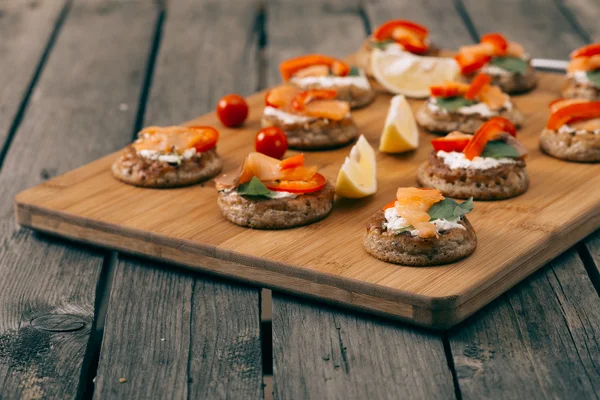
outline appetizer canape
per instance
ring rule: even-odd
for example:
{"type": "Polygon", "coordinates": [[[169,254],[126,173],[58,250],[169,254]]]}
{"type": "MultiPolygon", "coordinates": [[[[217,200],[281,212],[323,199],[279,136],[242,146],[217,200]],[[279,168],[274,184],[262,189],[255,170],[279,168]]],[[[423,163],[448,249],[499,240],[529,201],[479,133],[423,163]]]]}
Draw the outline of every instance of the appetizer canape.
{"type": "Polygon", "coordinates": [[[567,77],[562,89],[562,95],[566,98],[581,98],[591,100],[600,100],[600,43],[588,45],[573,51],[570,56],[571,60],[567,68],[567,77]]]}
{"type": "Polygon", "coordinates": [[[512,94],[528,91],[534,88],[537,83],[537,79],[534,68],[531,64],[531,58],[519,43],[507,41],[500,33],[489,33],[482,36],[479,44],[461,47],[455,57],[461,68],[462,74],[468,79],[472,78],[478,71],[491,75],[493,84],[501,87],[502,91],[512,94]]]}
{"type": "Polygon", "coordinates": [[[256,152],[248,155],[240,169],[235,173],[222,175],[215,179],[216,188],[219,192],[218,204],[225,218],[233,223],[241,226],[259,229],[284,229],[309,224],[327,216],[333,207],[334,188],[317,170],[317,166],[305,166],[303,153],[281,161],[256,152]]]}
{"type": "Polygon", "coordinates": [[[349,103],[335,99],[337,94],[336,89],[304,90],[288,85],[283,85],[270,90],[265,97],[265,107],[262,119],[262,127],[275,126],[284,130],[288,139],[289,148],[318,150],[342,146],[354,140],[358,135],[358,130],[351,116],[349,103]]]}
{"type": "Polygon", "coordinates": [[[211,178],[220,172],[223,164],[215,149],[219,134],[217,130],[207,126],[172,126],[164,127],[152,126],[143,129],[138,134],[138,139],[123,150],[121,155],[112,166],[112,173],[119,180],[130,185],[153,188],[169,188],[190,185],[211,178]]]}
{"type": "Polygon", "coordinates": [[[320,54],[309,54],[284,61],[280,66],[280,72],[283,80],[304,90],[315,89],[334,89],[338,92],[335,99],[348,102],[351,108],[357,108],[369,104],[374,98],[375,94],[364,72],[357,68],[352,68],[343,61],[320,54]]]}
{"type": "Polygon", "coordinates": [[[428,29],[422,25],[406,20],[390,20],[377,28],[372,35],[367,38],[363,43],[357,54],[357,65],[361,68],[365,70],[368,76],[373,76],[371,65],[371,55],[374,49],[379,49],[386,52],[395,53],[409,52],[418,55],[436,56],[440,51],[431,45],[428,36],[428,29]]]}
{"type": "Polygon", "coordinates": [[[466,133],[473,133],[486,121],[493,117],[500,116],[510,120],[515,126],[520,127],[524,119],[523,115],[512,103],[509,96],[498,87],[491,84],[491,76],[481,73],[476,76],[470,84],[455,82],[448,82],[442,85],[430,87],[430,97],[426,102],[416,113],[416,120],[421,127],[433,132],[449,132],[457,130],[466,133]]]}
{"type": "Polygon", "coordinates": [[[477,200],[496,200],[505,199],[517,196],[525,192],[530,184],[526,169],[525,157],[528,151],[516,140],[516,129],[510,121],[500,117],[496,117],[482,125],[473,136],[459,132],[453,132],[446,136],[432,140],[433,149],[428,161],[422,164],[418,171],[417,180],[424,187],[437,188],[446,196],[463,199],[472,197],[477,200]]]}
{"type": "Polygon", "coordinates": [[[542,132],[540,138],[540,147],[547,154],[560,159],[579,162],[600,162],[600,101],[589,101],[585,99],[561,99],[550,104],[550,110],[551,114],[546,127],[542,132]]]}
{"type": "Polygon", "coordinates": [[[473,253],[477,245],[476,234],[465,215],[473,209],[472,198],[460,204],[449,198],[445,198],[438,189],[398,188],[396,199],[375,214],[367,224],[367,230],[364,240],[364,247],[369,254],[381,260],[402,265],[423,266],[451,263],[466,257],[473,253]]]}

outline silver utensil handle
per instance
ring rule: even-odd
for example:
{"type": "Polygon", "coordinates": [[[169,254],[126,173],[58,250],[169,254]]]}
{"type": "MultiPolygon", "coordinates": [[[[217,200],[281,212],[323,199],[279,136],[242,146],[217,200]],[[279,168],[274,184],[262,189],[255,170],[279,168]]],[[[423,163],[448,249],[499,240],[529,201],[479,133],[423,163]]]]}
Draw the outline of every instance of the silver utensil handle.
{"type": "Polygon", "coordinates": [[[549,69],[551,70],[566,71],[569,62],[564,60],[549,59],[533,58],[532,61],[532,66],[535,68],[549,69]]]}

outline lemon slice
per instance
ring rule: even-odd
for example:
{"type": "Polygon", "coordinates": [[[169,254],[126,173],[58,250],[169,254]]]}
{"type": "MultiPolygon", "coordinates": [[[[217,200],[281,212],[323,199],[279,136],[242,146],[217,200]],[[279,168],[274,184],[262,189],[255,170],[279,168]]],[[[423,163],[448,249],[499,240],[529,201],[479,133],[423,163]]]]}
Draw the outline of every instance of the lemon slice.
{"type": "Polygon", "coordinates": [[[396,94],[402,94],[411,98],[425,98],[429,96],[429,86],[442,84],[446,81],[452,81],[457,79],[460,71],[459,67],[455,60],[451,58],[417,56],[407,52],[387,52],[374,48],[371,59],[371,67],[376,80],[389,91],[396,94]]]}
{"type": "Polygon", "coordinates": [[[363,135],[361,135],[356,143],[352,148],[349,155],[346,159],[339,172],[336,183],[336,194],[342,197],[351,198],[360,198],[375,194],[377,189],[375,152],[363,135]]]}
{"type": "Polygon", "coordinates": [[[396,95],[391,100],[383,131],[380,140],[379,151],[389,153],[399,153],[417,149],[419,142],[419,133],[416,122],[414,118],[412,110],[404,95],[396,95]]]}

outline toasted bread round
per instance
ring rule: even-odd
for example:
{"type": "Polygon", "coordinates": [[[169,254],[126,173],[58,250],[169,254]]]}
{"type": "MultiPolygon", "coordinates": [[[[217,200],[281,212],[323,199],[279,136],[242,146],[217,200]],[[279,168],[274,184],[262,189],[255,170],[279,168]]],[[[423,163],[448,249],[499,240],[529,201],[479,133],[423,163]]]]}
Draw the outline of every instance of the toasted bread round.
{"type": "Polygon", "coordinates": [[[544,129],[541,134],[540,139],[540,148],[547,154],[553,157],[569,161],[582,162],[600,162],[600,134],[587,133],[583,134],[560,133],[554,130],[544,129]]]}
{"type": "Polygon", "coordinates": [[[450,169],[433,151],[429,159],[419,167],[417,174],[417,181],[422,187],[435,188],[440,190],[444,196],[455,198],[466,199],[472,197],[476,200],[500,200],[515,197],[525,192],[530,184],[523,159],[513,164],[505,164],[492,168],[484,170],[469,168],[450,169]]]}
{"type": "Polygon", "coordinates": [[[494,73],[494,71],[484,67],[479,71],[475,73],[464,76],[465,79],[469,81],[476,76],[478,72],[483,72],[489,75],[492,79],[491,84],[500,87],[503,92],[510,94],[518,94],[528,92],[536,87],[538,79],[535,70],[530,62],[527,69],[527,71],[523,74],[506,71],[503,73],[494,73]]]}
{"type": "MultiPolygon", "coordinates": [[[[423,128],[435,133],[447,133],[456,130],[466,133],[473,134],[486,121],[493,117],[484,116],[480,114],[473,114],[467,115],[454,112],[449,112],[433,110],[425,103],[416,112],[415,117],[418,124],[423,128]]],[[[514,106],[509,110],[503,108],[496,116],[507,118],[518,128],[522,125],[524,118],[523,114],[514,106]]]]}
{"type": "Polygon", "coordinates": [[[590,83],[584,83],[578,82],[571,77],[567,77],[564,82],[561,92],[563,98],[582,98],[590,100],[600,100],[600,88],[595,86],[590,83]]]}
{"type": "MultiPolygon", "coordinates": [[[[367,76],[372,78],[373,74],[371,66],[371,55],[374,48],[373,43],[369,37],[363,41],[361,46],[356,54],[356,65],[360,68],[364,70],[367,76]]],[[[429,50],[423,55],[428,56],[438,56],[440,52],[439,48],[432,46],[430,46],[429,50]]]]}
{"type": "Polygon", "coordinates": [[[348,144],[358,136],[358,131],[357,127],[350,116],[338,121],[328,119],[318,118],[307,122],[293,123],[287,123],[274,116],[268,115],[263,115],[261,123],[263,127],[275,126],[284,130],[287,136],[289,147],[302,150],[311,150],[326,149],[338,147],[348,144]]]}
{"type": "Polygon", "coordinates": [[[182,161],[180,165],[176,166],[162,161],[145,159],[139,155],[132,145],[130,145],[125,148],[120,156],[113,164],[111,169],[114,176],[119,180],[125,183],[136,186],[150,188],[170,188],[191,185],[213,177],[220,172],[223,162],[214,149],[204,152],[195,154],[192,158],[182,161]]]}
{"type": "Polygon", "coordinates": [[[460,223],[465,229],[456,228],[440,232],[439,237],[427,238],[421,238],[417,236],[412,236],[410,232],[395,234],[383,228],[383,223],[385,219],[384,213],[381,209],[368,221],[366,234],[364,238],[364,246],[367,252],[378,259],[392,263],[413,266],[427,266],[451,263],[464,258],[472,254],[478,244],[475,231],[464,215],[460,223]]]}
{"type": "MultiPolygon", "coordinates": [[[[306,90],[311,89],[336,89],[337,93],[336,100],[347,101],[352,109],[363,107],[371,103],[375,97],[375,90],[369,86],[369,88],[361,87],[349,84],[330,86],[325,87],[317,83],[313,84],[307,85],[296,85],[306,90]]],[[[293,80],[291,84],[294,84],[293,80]]]]}
{"type": "Polygon", "coordinates": [[[328,182],[324,188],[316,192],[299,195],[295,198],[271,199],[260,197],[247,197],[239,195],[236,191],[226,192],[220,192],[218,198],[218,204],[225,218],[234,224],[255,229],[282,229],[300,226],[312,223],[326,217],[332,209],[334,196],[334,187],[328,182]]]}

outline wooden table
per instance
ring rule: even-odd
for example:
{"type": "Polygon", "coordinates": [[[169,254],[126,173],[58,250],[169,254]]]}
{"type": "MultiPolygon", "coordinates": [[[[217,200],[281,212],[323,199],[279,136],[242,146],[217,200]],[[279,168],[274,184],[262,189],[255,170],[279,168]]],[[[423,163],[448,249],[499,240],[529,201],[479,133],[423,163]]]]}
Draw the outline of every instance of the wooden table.
{"type": "Polygon", "coordinates": [[[202,275],[168,270],[154,263],[34,233],[15,226],[11,202],[15,193],[123,147],[143,125],[178,123],[212,110],[219,96],[229,92],[249,94],[279,81],[277,66],[285,58],[307,52],[323,52],[341,57],[355,50],[373,26],[394,17],[414,19],[429,26],[434,41],[447,49],[475,41],[481,32],[502,30],[537,57],[566,59],[571,49],[600,39],[600,4],[595,0],[408,1],[312,0],[299,1],[213,0],[0,0],[0,398],[7,398],[271,398],[284,399],[471,398],[599,398],[600,379],[600,231],[586,239],[464,323],[447,332],[431,332],[273,292],[272,307],[261,308],[261,289],[202,275]]]}

